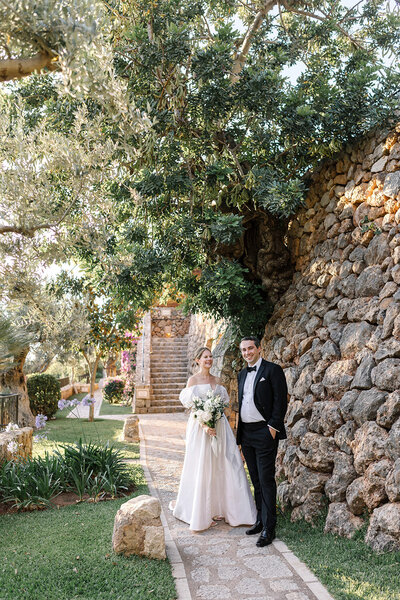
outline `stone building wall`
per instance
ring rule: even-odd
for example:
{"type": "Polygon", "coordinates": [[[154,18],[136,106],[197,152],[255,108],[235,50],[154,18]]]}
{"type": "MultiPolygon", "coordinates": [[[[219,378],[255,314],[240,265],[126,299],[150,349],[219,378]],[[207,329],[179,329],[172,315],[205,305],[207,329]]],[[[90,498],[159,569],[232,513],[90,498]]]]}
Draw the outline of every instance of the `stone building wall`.
{"type": "Polygon", "coordinates": [[[314,175],[306,204],[289,226],[288,246],[295,270],[293,282],[277,303],[262,340],[263,355],[267,359],[278,363],[284,368],[289,387],[290,400],[287,418],[288,439],[281,444],[278,458],[279,496],[282,505],[292,508],[292,519],[311,520],[329,503],[326,530],[350,537],[371,516],[365,541],[376,550],[400,549],[400,152],[400,127],[394,130],[370,137],[345,151],[337,161],[325,164],[314,175]]]}
{"type": "Polygon", "coordinates": [[[29,427],[24,427],[11,430],[7,432],[7,431],[0,432],[0,462],[14,460],[20,458],[26,458],[32,456],[33,428],[29,427]]]}
{"type": "Polygon", "coordinates": [[[151,309],[151,333],[152,337],[183,337],[188,334],[190,325],[190,316],[186,316],[178,309],[170,307],[159,307],[151,309]]]}

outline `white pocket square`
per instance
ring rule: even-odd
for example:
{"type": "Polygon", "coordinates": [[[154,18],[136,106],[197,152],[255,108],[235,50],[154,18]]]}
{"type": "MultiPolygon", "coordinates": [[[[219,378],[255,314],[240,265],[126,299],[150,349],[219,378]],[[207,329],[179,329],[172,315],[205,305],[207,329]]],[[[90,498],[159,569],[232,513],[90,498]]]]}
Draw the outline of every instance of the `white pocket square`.
{"type": "Polygon", "coordinates": [[[263,376],[260,380],[260,382],[265,381],[265,379],[263,376]]]}

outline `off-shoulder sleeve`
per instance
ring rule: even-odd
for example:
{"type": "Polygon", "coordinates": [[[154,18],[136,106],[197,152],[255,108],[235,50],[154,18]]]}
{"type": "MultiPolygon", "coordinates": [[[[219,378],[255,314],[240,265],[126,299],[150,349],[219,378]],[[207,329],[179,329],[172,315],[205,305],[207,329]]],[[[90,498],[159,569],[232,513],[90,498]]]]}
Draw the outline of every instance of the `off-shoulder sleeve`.
{"type": "Polygon", "coordinates": [[[225,401],[229,403],[230,400],[229,395],[225,387],[221,385],[220,388],[220,392],[221,398],[225,401]]]}
{"type": "Polygon", "coordinates": [[[191,388],[184,388],[180,393],[179,399],[182,404],[185,408],[191,408],[193,404],[192,400],[193,394],[193,387],[189,387],[191,388]]]}

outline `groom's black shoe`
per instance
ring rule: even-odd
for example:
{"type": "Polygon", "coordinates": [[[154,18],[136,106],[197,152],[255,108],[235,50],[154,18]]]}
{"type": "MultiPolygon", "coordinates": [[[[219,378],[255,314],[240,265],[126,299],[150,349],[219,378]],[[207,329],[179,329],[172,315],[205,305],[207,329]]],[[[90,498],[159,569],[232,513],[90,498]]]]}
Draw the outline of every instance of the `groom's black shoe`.
{"type": "Polygon", "coordinates": [[[272,542],[275,538],[275,529],[271,530],[271,531],[266,528],[264,528],[261,532],[261,533],[256,543],[257,548],[258,547],[263,547],[271,544],[272,542]]]}
{"type": "Polygon", "coordinates": [[[263,525],[262,521],[256,521],[256,523],[249,529],[245,531],[246,535],[254,535],[260,533],[263,529],[263,525]]]}

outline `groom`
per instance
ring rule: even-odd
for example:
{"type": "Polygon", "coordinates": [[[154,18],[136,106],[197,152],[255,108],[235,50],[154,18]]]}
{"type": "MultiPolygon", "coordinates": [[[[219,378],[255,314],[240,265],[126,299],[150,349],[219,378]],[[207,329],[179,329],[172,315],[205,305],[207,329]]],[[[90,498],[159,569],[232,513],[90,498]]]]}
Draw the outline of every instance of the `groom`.
{"type": "Polygon", "coordinates": [[[243,358],[249,365],[238,374],[239,419],[237,433],[237,442],[241,447],[250,475],[254,488],[255,501],[257,510],[257,520],[254,526],[245,532],[249,535],[260,534],[256,544],[259,548],[268,545],[275,539],[276,517],[276,497],[275,464],[279,439],[286,438],[284,419],[287,407],[287,385],[282,368],[277,364],[264,360],[261,356],[260,341],[255,337],[246,337],[241,340],[240,347],[243,358]]]}

